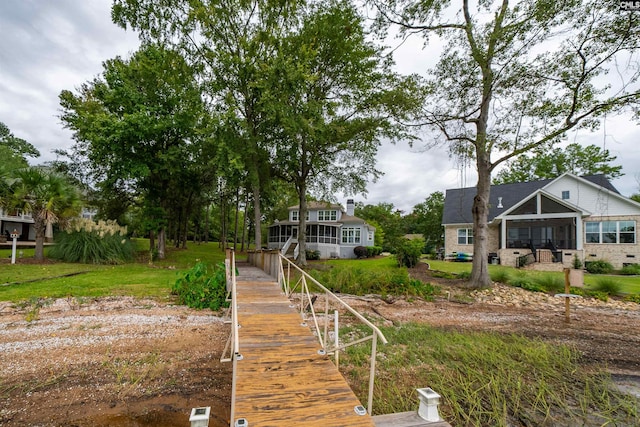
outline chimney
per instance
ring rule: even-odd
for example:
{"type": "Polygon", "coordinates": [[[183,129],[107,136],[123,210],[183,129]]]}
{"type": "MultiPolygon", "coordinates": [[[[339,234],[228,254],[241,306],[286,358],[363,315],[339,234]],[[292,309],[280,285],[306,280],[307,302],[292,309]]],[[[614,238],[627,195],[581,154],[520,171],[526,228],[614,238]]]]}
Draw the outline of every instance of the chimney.
{"type": "Polygon", "coordinates": [[[353,199],[347,199],[347,201],[346,214],[350,216],[354,216],[354,207],[355,207],[353,199]]]}

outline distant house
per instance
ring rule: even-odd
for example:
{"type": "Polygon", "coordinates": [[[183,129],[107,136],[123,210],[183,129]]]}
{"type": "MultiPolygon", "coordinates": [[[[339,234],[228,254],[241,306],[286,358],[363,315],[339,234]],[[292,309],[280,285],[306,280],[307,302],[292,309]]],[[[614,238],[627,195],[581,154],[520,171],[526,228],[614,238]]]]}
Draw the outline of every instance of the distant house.
{"type": "MultiPolygon", "coordinates": [[[[20,210],[7,211],[0,207],[0,241],[4,241],[3,236],[8,239],[8,237],[14,230],[18,232],[19,235],[18,240],[23,241],[35,241],[35,234],[34,221],[31,213],[25,213],[20,210]]],[[[95,208],[91,208],[83,207],[80,217],[93,220],[97,212],[95,208]]],[[[51,229],[46,232],[51,233],[46,236],[48,239],[52,239],[53,235],[51,229]]]]}
{"type": "Polygon", "coordinates": [[[3,236],[6,238],[15,230],[19,235],[18,240],[27,241],[35,241],[35,236],[34,221],[30,213],[25,213],[19,210],[10,211],[0,208],[0,237],[3,236]]]}
{"type": "MultiPolygon", "coordinates": [[[[558,263],[563,266],[571,266],[575,254],[582,261],[601,259],[609,261],[616,269],[628,264],[640,264],[640,245],[637,234],[637,227],[640,220],[640,204],[621,195],[613,185],[602,175],[580,177],[567,173],[555,179],[491,186],[490,195],[488,251],[493,261],[505,265],[516,266],[526,255],[532,262],[545,263],[558,263]]],[[[476,188],[447,189],[443,214],[443,224],[445,228],[445,254],[473,253],[473,223],[471,210],[476,188]]]]}
{"type": "MultiPolygon", "coordinates": [[[[333,204],[325,202],[311,202],[307,203],[306,232],[306,249],[320,251],[320,258],[355,258],[354,250],[355,246],[374,246],[374,240],[375,228],[367,224],[364,220],[354,216],[354,200],[348,199],[346,212],[340,204],[333,204]]],[[[279,249],[284,253],[297,254],[299,215],[299,206],[290,206],[288,210],[288,219],[277,220],[269,226],[268,237],[268,249],[279,249]]]]}

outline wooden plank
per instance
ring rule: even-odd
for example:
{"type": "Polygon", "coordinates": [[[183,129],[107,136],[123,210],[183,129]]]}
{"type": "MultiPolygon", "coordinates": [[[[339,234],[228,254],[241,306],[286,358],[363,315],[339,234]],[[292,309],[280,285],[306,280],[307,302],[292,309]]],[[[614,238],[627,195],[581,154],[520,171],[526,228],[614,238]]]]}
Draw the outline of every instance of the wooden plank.
{"type": "Polygon", "coordinates": [[[317,354],[321,347],[309,326],[303,326],[301,317],[273,280],[259,269],[242,267],[237,281],[239,337],[239,349],[243,359],[236,362],[236,384],[235,419],[245,418],[251,427],[271,426],[278,427],[293,425],[332,427],[374,427],[373,419],[368,415],[358,415],[354,407],[362,405],[328,356],[317,354]],[[263,275],[272,281],[265,281],[263,275]]]}

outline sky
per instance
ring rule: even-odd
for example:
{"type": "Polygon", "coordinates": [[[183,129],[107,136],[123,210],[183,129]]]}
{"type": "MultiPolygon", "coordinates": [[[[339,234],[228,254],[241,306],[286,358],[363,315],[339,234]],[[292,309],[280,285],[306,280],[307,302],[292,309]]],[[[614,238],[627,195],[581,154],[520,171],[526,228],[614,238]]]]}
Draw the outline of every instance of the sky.
{"type": "MultiPolygon", "coordinates": [[[[40,151],[41,156],[30,163],[35,164],[56,159],[51,150],[68,148],[72,142],[72,133],[64,128],[59,118],[60,108],[58,97],[62,90],[74,90],[82,84],[100,75],[103,61],[117,56],[126,57],[138,48],[139,42],[135,32],[123,30],[111,22],[110,14],[111,0],[0,0],[0,121],[6,124],[14,135],[28,141],[40,151]]],[[[425,145],[433,139],[433,135],[423,134],[424,142],[416,141],[413,147],[401,142],[394,145],[385,143],[379,148],[377,168],[385,174],[376,182],[368,185],[368,194],[351,196],[357,202],[372,204],[387,202],[406,213],[434,192],[454,188],[475,186],[477,176],[472,168],[460,166],[457,161],[449,156],[444,146],[426,150],[425,145]]],[[[612,182],[625,196],[640,192],[640,143],[636,138],[639,127],[627,118],[608,118],[598,132],[581,131],[569,134],[566,143],[594,144],[607,149],[617,158],[616,164],[622,165],[625,176],[612,182]]],[[[435,56],[422,49],[422,40],[415,38],[404,44],[395,51],[396,69],[402,73],[423,73],[435,56]]],[[[344,205],[347,197],[342,195],[336,200],[344,205]]]]}

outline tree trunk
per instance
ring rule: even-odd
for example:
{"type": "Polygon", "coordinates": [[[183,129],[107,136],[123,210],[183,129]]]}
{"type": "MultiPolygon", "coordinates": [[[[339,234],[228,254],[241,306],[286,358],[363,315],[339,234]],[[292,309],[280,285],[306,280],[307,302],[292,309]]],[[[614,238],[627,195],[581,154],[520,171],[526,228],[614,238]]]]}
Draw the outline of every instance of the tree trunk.
{"type": "Polygon", "coordinates": [[[245,206],[243,218],[242,231],[242,238],[241,251],[244,252],[245,250],[246,233],[247,227],[247,218],[248,208],[249,198],[249,194],[247,193],[245,197],[245,202],[244,206],[245,206]]]}
{"type": "Polygon", "coordinates": [[[165,259],[166,239],[166,232],[165,227],[161,227],[158,233],[158,259],[165,259]]]}
{"type": "Polygon", "coordinates": [[[254,201],[253,200],[254,208],[254,217],[255,227],[254,231],[255,241],[255,249],[259,251],[262,247],[261,234],[261,218],[260,195],[260,188],[259,184],[252,185],[252,190],[254,201]]]}
{"type": "Polygon", "coordinates": [[[233,246],[235,252],[237,249],[238,224],[239,218],[239,187],[237,187],[236,190],[236,199],[235,214],[234,235],[234,241],[233,246]]]}
{"type": "Polygon", "coordinates": [[[307,210],[306,195],[306,184],[303,182],[297,185],[299,194],[299,209],[298,216],[299,220],[298,235],[298,244],[299,252],[297,262],[299,266],[303,267],[307,265],[306,254],[306,214],[307,210]]]}
{"type": "Polygon", "coordinates": [[[46,225],[43,219],[39,218],[39,213],[34,212],[33,215],[34,219],[35,241],[35,249],[34,256],[35,260],[40,261],[44,261],[44,246],[46,225]]]}
{"type": "Polygon", "coordinates": [[[221,235],[220,240],[222,249],[226,251],[227,245],[227,206],[225,198],[221,195],[220,207],[221,223],[221,235]]]}
{"type": "Polygon", "coordinates": [[[206,210],[205,225],[205,231],[204,244],[208,243],[209,235],[209,225],[210,207],[210,203],[208,199],[207,202],[206,210]]]}
{"type": "Polygon", "coordinates": [[[474,198],[472,210],[473,222],[473,256],[472,269],[470,281],[471,285],[478,288],[484,288],[492,286],[488,271],[488,218],[491,174],[489,161],[482,156],[478,156],[477,166],[478,174],[477,193],[474,198]]]}
{"type": "Polygon", "coordinates": [[[152,265],[154,260],[155,239],[155,234],[153,230],[151,230],[149,234],[149,264],[152,265]]]}

